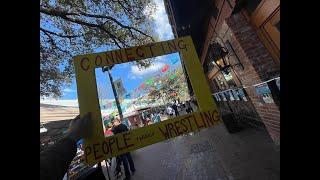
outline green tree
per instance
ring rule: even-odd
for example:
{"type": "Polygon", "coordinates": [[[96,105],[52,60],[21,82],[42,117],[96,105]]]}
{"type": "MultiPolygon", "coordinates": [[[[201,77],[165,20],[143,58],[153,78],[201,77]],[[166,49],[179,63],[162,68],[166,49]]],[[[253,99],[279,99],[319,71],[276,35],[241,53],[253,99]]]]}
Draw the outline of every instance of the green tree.
{"type": "MultiPolygon", "coordinates": [[[[94,49],[99,48],[106,50],[144,44],[154,41],[152,34],[150,16],[155,10],[157,6],[149,0],[41,0],[40,5],[40,90],[41,96],[52,96],[57,97],[61,96],[61,85],[69,83],[74,76],[74,68],[71,60],[73,56],[79,54],[92,53],[94,49]]],[[[152,63],[148,60],[138,62],[139,67],[147,67],[152,63]]]]}

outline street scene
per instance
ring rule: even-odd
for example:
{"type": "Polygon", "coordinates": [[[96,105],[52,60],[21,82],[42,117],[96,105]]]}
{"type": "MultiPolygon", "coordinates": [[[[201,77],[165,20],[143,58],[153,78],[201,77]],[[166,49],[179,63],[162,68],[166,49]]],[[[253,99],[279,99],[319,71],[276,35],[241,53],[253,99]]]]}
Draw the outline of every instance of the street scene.
{"type": "Polygon", "coordinates": [[[66,1],[50,1],[40,0],[40,179],[52,179],[75,180],[87,179],[180,180],[275,180],[280,179],[280,0],[218,0],[214,1],[178,0],[121,0],[111,1],[107,0],[89,1],[78,0],[66,1]]]}

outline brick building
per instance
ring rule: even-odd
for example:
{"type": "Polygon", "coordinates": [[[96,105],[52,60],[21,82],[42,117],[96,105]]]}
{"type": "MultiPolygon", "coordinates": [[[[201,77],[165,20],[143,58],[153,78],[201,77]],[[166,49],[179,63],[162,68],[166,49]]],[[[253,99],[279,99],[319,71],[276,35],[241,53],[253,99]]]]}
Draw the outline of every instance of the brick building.
{"type": "Polygon", "coordinates": [[[176,37],[191,35],[213,94],[220,109],[223,121],[229,117],[236,120],[235,122],[260,128],[266,128],[272,138],[276,144],[280,144],[280,88],[276,82],[280,82],[280,0],[205,0],[201,1],[191,0],[165,0],[164,2],[171,26],[176,37]],[[217,49],[221,49],[225,52],[224,56],[217,56],[217,49]],[[244,98],[240,95],[239,91],[243,92],[244,98]],[[224,100],[223,101],[224,96],[229,96],[224,100]]]}

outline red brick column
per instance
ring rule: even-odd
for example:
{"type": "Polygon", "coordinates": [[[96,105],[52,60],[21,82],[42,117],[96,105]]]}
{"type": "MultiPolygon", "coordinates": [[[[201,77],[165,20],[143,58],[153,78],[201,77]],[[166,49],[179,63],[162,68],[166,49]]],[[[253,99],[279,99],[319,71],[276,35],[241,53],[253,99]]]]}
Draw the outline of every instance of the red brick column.
{"type": "Polygon", "coordinates": [[[258,113],[265,125],[275,143],[280,143],[280,112],[279,107],[275,104],[265,104],[261,103],[255,91],[255,89],[252,85],[274,78],[280,76],[280,67],[275,63],[270,54],[260,40],[255,30],[241,13],[233,15],[226,19],[226,23],[229,27],[232,34],[232,36],[228,38],[230,42],[233,46],[241,61],[245,68],[244,71],[242,71],[236,68],[235,69],[239,75],[241,81],[244,86],[249,86],[246,90],[250,98],[258,113]]]}

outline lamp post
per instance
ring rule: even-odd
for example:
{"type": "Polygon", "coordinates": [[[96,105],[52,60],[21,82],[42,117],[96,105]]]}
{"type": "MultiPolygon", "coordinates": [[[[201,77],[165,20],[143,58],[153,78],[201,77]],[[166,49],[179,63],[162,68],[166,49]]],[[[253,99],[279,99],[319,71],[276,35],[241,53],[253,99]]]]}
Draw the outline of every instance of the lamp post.
{"type": "MultiPolygon", "coordinates": [[[[239,58],[235,52],[230,42],[228,41],[227,40],[227,45],[225,44],[224,43],[222,39],[218,37],[222,42],[224,46],[220,46],[222,45],[216,41],[215,41],[210,45],[211,51],[211,56],[210,58],[215,66],[218,67],[219,71],[224,73],[227,75],[231,72],[229,71],[234,69],[232,68],[236,66],[244,70],[244,67],[239,58]],[[234,56],[237,61],[237,63],[235,64],[231,64],[230,60],[230,56],[234,56]]],[[[241,130],[241,126],[239,125],[239,121],[236,116],[235,118],[234,112],[227,100],[226,105],[227,107],[231,113],[232,114],[228,114],[222,115],[223,117],[222,118],[226,125],[229,132],[232,133],[237,132],[241,130]]],[[[240,83],[241,83],[240,79],[239,78],[236,73],[235,73],[240,83]]]]}
{"type": "Polygon", "coordinates": [[[106,72],[107,70],[108,74],[111,84],[115,99],[117,108],[119,113],[120,119],[123,120],[123,116],[122,111],[119,100],[116,90],[114,85],[112,76],[110,72],[110,70],[111,68],[107,66],[106,66],[102,68],[102,72],[106,72]]]}

